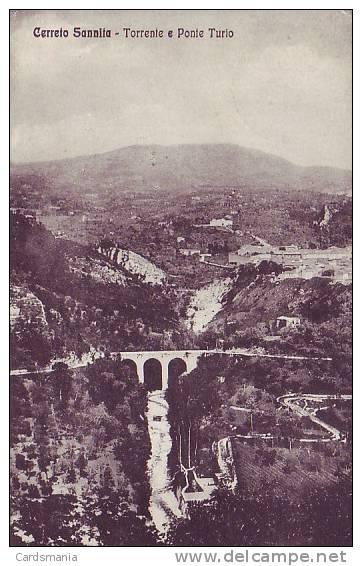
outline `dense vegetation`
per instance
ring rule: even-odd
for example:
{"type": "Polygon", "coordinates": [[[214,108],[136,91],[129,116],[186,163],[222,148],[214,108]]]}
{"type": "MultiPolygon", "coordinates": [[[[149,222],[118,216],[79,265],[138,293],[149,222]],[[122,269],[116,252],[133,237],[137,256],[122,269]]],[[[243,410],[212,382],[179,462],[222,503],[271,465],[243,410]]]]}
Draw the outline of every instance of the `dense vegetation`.
{"type": "Polygon", "coordinates": [[[218,355],[201,357],[197,369],[187,375],[183,375],[170,381],[167,394],[171,409],[171,421],[176,432],[179,423],[191,423],[198,436],[199,445],[207,445],[212,436],[232,434],[236,431],[248,433],[251,425],[239,429],[240,419],[230,406],[240,406],[254,411],[254,430],[262,432],[273,430],[275,435],[301,437],[300,419],[279,408],[276,398],[288,392],[303,393],[347,394],[351,392],[351,370],[350,363],[343,360],[336,364],[326,361],[307,361],[233,357],[218,355]]]}
{"type": "Polygon", "coordinates": [[[338,486],[312,490],[297,503],[291,499],[287,492],[278,498],[260,486],[258,495],[250,497],[244,490],[234,493],[221,489],[207,505],[190,508],[190,518],[180,521],[170,530],[168,543],[177,546],[228,546],[232,547],[265,546],[348,546],[352,545],[351,522],[352,515],[351,510],[352,499],[350,482],[341,482],[338,486]]]}
{"type": "MultiPolygon", "coordinates": [[[[306,418],[301,419],[280,408],[276,400],[277,396],[288,391],[330,393],[350,391],[351,384],[349,368],[325,362],[308,362],[254,359],[231,359],[220,355],[202,358],[196,370],[172,381],[169,386],[168,397],[174,446],[171,462],[176,464],[180,433],[184,435],[191,429],[192,464],[202,476],[219,473],[215,455],[215,442],[227,436],[234,439],[234,463],[238,480],[237,492],[218,492],[211,501],[200,508],[191,506],[189,519],[176,523],[168,536],[171,544],[182,545],[230,545],[234,546],[273,545],[351,545],[351,467],[349,447],[333,442],[329,445],[317,444],[304,448],[297,441],[301,438],[321,438],[326,433],[306,418]],[[252,445],[245,440],[246,446],[236,444],[239,435],[247,435],[251,433],[273,433],[272,449],[269,442],[256,437],[252,445]],[[243,414],[235,410],[234,406],[244,408],[243,414]]],[[[340,409],[338,425],[349,434],[349,418],[343,419],[340,409]]]]}
{"type": "Polygon", "coordinates": [[[12,544],[45,545],[146,545],[155,543],[154,532],[147,527],[149,490],[146,473],[146,465],[150,449],[145,412],[147,400],[146,393],[128,367],[121,362],[104,359],[81,371],[72,372],[63,364],[58,364],[55,373],[38,375],[32,379],[13,378],[11,382],[11,462],[12,544]]]}
{"type": "Polygon", "coordinates": [[[248,347],[255,346],[265,346],[269,352],[278,351],[282,353],[294,353],[307,356],[349,357],[352,351],[352,286],[339,284],[330,285],[328,280],[316,278],[310,280],[296,279],[280,281],[276,283],[273,279],[280,269],[278,265],[271,262],[263,262],[257,267],[246,265],[239,268],[231,290],[224,299],[224,308],[212,322],[200,340],[200,345],[212,346],[222,334],[225,348],[236,346],[248,347]],[[264,342],[264,337],[275,333],[275,322],[279,315],[298,316],[302,321],[301,326],[295,329],[287,329],[282,332],[279,340],[273,344],[264,342]]]}

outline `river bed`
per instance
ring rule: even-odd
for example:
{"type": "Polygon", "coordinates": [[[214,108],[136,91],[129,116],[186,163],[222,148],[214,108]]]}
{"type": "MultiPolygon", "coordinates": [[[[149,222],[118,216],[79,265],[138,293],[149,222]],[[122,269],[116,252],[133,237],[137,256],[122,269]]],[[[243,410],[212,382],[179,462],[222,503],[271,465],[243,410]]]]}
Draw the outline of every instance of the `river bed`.
{"type": "Polygon", "coordinates": [[[196,334],[199,334],[204,331],[216,315],[223,307],[223,299],[226,293],[230,290],[232,279],[228,277],[224,279],[216,279],[211,283],[195,291],[190,301],[187,311],[186,326],[196,334]]]}
{"type": "Polygon", "coordinates": [[[155,391],[148,394],[148,405],[147,412],[148,426],[151,443],[151,454],[148,463],[148,472],[151,491],[149,509],[154,525],[160,534],[166,534],[171,520],[176,517],[181,517],[182,515],[179,509],[178,502],[174,494],[171,483],[172,478],[168,468],[168,456],[172,447],[172,440],[170,434],[170,426],[168,420],[168,411],[169,407],[165,397],[165,391],[155,391]]]}

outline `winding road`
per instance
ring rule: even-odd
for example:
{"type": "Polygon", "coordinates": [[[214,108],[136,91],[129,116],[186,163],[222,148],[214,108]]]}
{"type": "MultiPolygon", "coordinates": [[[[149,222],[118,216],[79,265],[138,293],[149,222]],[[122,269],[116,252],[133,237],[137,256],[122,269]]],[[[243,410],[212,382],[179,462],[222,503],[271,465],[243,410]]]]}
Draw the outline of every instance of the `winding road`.
{"type": "Polygon", "coordinates": [[[303,407],[297,404],[297,401],[303,400],[304,401],[311,401],[320,402],[324,400],[352,400],[352,395],[343,395],[311,394],[289,394],[278,397],[277,401],[295,413],[295,414],[309,418],[310,420],[326,430],[331,436],[331,440],[344,440],[346,434],[322,420],[306,408],[306,405],[303,407]]]}

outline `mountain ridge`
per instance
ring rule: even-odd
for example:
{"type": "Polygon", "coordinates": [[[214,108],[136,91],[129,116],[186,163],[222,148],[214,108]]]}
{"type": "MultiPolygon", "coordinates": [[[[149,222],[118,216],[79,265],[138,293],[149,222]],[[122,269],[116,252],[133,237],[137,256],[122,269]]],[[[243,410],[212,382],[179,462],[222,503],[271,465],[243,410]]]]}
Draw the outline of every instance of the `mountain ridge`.
{"type": "Polygon", "coordinates": [[[144,191],[155,189],[172,190],[183,192],[203,187],[241,187],[245,189],[290,189],[337,193],[349,193],[351,189],[351,171],[325,166],[299,166],[279,156],[254,149],[239,146],[235,144],[184,144],[164,146],[155,145],[133,145],[97,154],[73,157],[57,160],[11,164],[11,174],[13,178],[30,175],[39,176],[49,188],[56,189],[71,185],[76,192],[77,187],[84,189],[89,186],[98,191],[113,189],[125,190],[144,191]]]}

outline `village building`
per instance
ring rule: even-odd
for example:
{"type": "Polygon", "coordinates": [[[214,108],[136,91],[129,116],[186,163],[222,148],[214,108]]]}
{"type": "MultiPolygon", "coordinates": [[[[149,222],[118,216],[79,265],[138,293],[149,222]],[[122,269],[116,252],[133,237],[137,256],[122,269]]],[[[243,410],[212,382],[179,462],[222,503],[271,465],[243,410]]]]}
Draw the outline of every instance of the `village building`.
{"type": "Polygon", "coordinates": [[[221,218],[214,218],[211,220],[210,221],[209,225],[212,227],[232,227],[233,225],[233,219],[230,217],[225,217],[221,218]]]}
{"type": "Polygon", "coordinates": [[[245,264],[251,263],[250,257],[248,256],[242,256],[237,253],[233,252],[229,252],[228,257],[228,264],[232,266],[247,265],[245,264]]]}
{"type": "Polygon", "coordinates": [[[178,250],[181,255],[187,256],[200,255],[201,251],[200,249],[186,248],[181,248],[178,250]]]}
{"type": "Polygon", "coordinates": [[[208,253],[201,253],[200,256],[200,262],[204,262],[211,258],[212,258],[212,254],[208,253]]]}
{"type": "Polygon", "coordinates": [[[241,246],[237,252],[230,252],[228,255],[228,263],[233,266],[237,266],[249,264],[257,265],[263,261],[271,261],[280,265],[286,270],[279,276],[279,280],[297,278],[310,279],[314,277],[318,277],[329,278],[332,283],[338,283],[349,284],[352,280],[352,260],[351,247],[342,248],[332,247],[325,249],[298,249],[295,245],[275,247],[255,244],[241,246]]]}
{"type": "Polygon", "coordinates": [[[209,500],[216,488],[215,480],[212,478],[198,477],[194,469],[185,470],[185,474],[186,484],[183,488],[179,487],[176,492],[176,495],[179,501],[179,508],[187,517],[188,511],[188,507],[191,505],[196,505],[204,503],[209,500]]]}
{"type": "Polygon", "coordinates": [[[300,317],[294,316],[279,316],[276,320],[276,330],[280,330],[284,328],[296,328],[301,325],[301,321],[300,317]]]}
{"type": "Polygon", "coordinates": [[[264,246],[258,245],[245,245],[236,252],[229,252],[228,257],[228,263],[232,265],[258,264],[262,261],[272,261],[272,255],[270,251],[264,246]]]}

